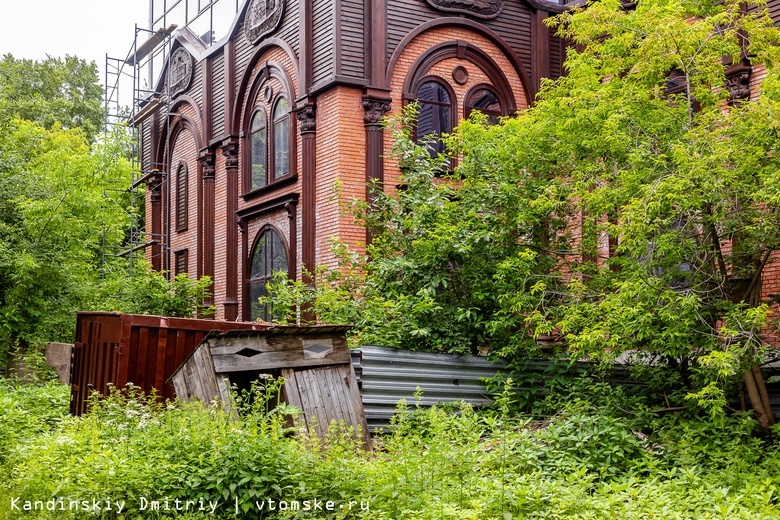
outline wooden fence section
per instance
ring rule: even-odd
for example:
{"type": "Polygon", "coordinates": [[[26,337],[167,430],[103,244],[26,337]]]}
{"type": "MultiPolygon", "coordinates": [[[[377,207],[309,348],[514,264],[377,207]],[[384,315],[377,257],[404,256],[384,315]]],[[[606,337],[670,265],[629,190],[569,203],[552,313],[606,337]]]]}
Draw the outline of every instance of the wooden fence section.
{"type": "Polygon", "coordinates": [[[71,390],[70,413],[81,416],[86,410],[88,397],[93,390],[107,396],[110,383],[121,389],[129,383],[139,387],[149,394],[153,389],[163,398],[173,398],[175,394],[173,387],[167,381],[176,369],[195,349],[210,331],[257,330],[268,326],[255,323],[179,318],[99,312],[80,312],[77,316],[76,334],[71,360],[71,390]]]}
{"type": "Polygon", "coordinates": [[[285,379],[281,397],[283,401],[301,409],[302,413],[296,419],[296,426],[314,431],[322,437],[326,436],[331,421],[343,421],[346,427],[352,427],[359,435],[365,447],[370,448],[370,438],[356,378],[345,336],[348,326],[327,326],[293,327],[279,326],[267,330],[226,332],[210,336],[188,357],[170,379],[180,400],[198,399],[206,404],[218,398],[233,414],[228,389],[236,382],[238,386],[257,377],[261,374],[280,375],[285,379]]]}

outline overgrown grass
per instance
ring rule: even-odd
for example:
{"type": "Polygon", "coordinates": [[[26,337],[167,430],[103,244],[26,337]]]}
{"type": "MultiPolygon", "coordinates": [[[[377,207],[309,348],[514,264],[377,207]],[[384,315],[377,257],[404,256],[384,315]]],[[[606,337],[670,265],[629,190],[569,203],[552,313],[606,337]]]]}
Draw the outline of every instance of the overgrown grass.
{"type": "Polygon", "coordinates": [[[334,427],[326,443],[306,435],[293,435],[284,425],[289,408],[267,406],[275,382],[240,399],[242,416],[234,422],[220,408],[205,409],[197,404],[163,404],[148,400],[131,389],[93,403],[91,413],[79,418],[66,417],[67,388],[50,383],[26,388],[0,383],[0,472],[0,518],[354,518],[377,519],[608,519],[779,519],[780,457],[776,445],[753,436],[753,420],[739,415],[717,422],[671,416],[642,422],[656,431],[641,433],[636,419],[612,412],[595,400],[571,401],[545,422],[514,416],[502,400],[494,411],[476,412],[469,407],[420,409],[413,403],[400,405],[392,433],[375,439],[374,452],[363,452],[348,433],[334,427]],[[26,501],[40,501],[43,508],[50,499],[61,499],[65,511],[18,511],[26,501]],[[68,499],[100,504],[102,511],[70,510],[68,499]],[[167,497],[169,510],[150,511],[150,501],[157,500],[163,509],[167,497]],[[186,499],[195,502],[184,511],[175,511],[176,499],[183,510],[186,499]],[[208,503],[217,502],[213,517],[208,503]],[[124,501],[122,515],[114,510],[124,501]],[[113,511],[105,511],[109,499],[113,511]]]}

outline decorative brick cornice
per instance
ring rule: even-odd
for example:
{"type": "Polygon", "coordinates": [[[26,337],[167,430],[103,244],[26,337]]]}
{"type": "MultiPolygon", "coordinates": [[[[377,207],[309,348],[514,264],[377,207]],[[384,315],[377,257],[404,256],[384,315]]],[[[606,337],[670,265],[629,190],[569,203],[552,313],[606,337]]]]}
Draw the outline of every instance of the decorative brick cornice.
{"type": "Polygon", "coordinates": [[[367,125],[377,125],[386,112],[390,110],[392,100],[388,99],[365,96],[362,98],[364,111],[364,123],[367,125]]]}
{"type": "Polygon", "coordinates": [[[300,127],[300,134],[315,133],[316,131],[316,105],[313,103],[307,103],[298,109],[296,114],[300,127]]]}

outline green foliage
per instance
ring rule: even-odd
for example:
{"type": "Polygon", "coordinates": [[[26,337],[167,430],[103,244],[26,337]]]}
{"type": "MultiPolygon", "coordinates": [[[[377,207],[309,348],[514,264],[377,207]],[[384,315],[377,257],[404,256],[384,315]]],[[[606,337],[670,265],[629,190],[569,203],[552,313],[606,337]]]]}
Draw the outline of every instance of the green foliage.
{"type": "Polygon", "coordinates": [[[126,156],[126,141],[120,131],[89,147],[81,131],[56,129],[47,130],[35,123],[16,119],[0,122],[0,357],[10,347],[24,347],[48,341],[69,341],[72,337],[75,310],[94,308],[103,262],[103,245],[119,245],[123,242],[127,219],[121,199],[105,196],[122,190],[129,182],[130,166],[126,156]]]}
{"type": "Polygon", "coordinates": [[[35,385],[23,385],[13,379],[1,378],[0,383],[0,475],[6,479],[7,461],[12,449],[25,445],[37,436],[55,429],[67,417],[69,402],[69,390],[67,386],[52,382],[35,385]]]}
{"type": "Polygon", "coordinates": [[[58,125],[65,129],[80,129],[89,141],[93,140],[103,128],[104,119],[103,90],[99,82],[98,69],[94,62],[89,63],[74,56],[67,56],[63,59],[49,57],[41,61],[18,59],[7,53],[0,60],[0,120],[23,119],[35,122],[52,131],[58,125]]]}
{"type": "MultiPolygon", "coordinates": [[[[308,295],[315,303],[326,295],[344,320],[354,321],[360,341],[401,347],[456,352],[482,351],[517,358],[536,351],[535,337],[552,334],[573,358],[586,358],[606,364],[631,351],[645,360],[679,369],[678,381],[692,389],[691,399],[716,415],[721,413],[736,379],[765,356],[771,302],[762,300],[761,281],[768,262],[780,247],[778,126],[780,33],[761,7],[745,12],[741,3],[713,1],[643,0],[630,10],[617,0],[605,0],[570,10],[548,21],[560,37],[579,45],[567,52],[566,76],[545,83],[533,107],[492,127],[478,116],[462,122],[446,144],[459,166],[449,172],[445,156],[433,158],[410,138],[416,113],[410,109],[392,124],[395,156],[403,171],[402,188],[392,195],[382,192],[356,212],[374,234],[365,258],[347,258],[331,275],[337,279],[345,273],[361,280],[336,293],[318,289],[308,295]],[[758,100],[728,105],[723,56],[739,63],[744,53],[766,68],[758,100]],[[670,73],[681,86],[679,93],[669,94],[670,73]]],[[[751,403],[767,427],[772,420],[759,402],[751,403]]]]}
{"type": "Polygon", "coordinates": [[[189,277],[187,273],[181,273],[169,281],[165,272],[155,271],[146,262],[138,262],[133,269],[132,275],[128,274],[125,266],[119,266],[118,270],[109,274],[101,283],[101,309],[136,314],[182,317],[192,317],[214,314],[214,307],[203,307],[203,302],[211,297],[212,280],[207,275],[196,280],[189,277]]]}
{"type": "MultiPolygon", "coordinates": [[[[394,154],[401,164],[403,188],[394,195],[378,190],[371,205],[356,203],[351,210],[373,233],[366,257],[359,257],[342,246],[335,246],[339,265],[334,269],[317,271],[317,289],[306,291],[302,285],[276,278],[268,289],[276,310],[308,302],[322,321],[355,323],[354,338],[363,343],[452,352],[476,352],[488,346],[503,354],[535,349],[534,330],[516,313],[507,311],[505,301],[509,295],[523,295],[525,306],[540,305],[561,282],[554,270],[556,259],[549,253],[565,241],[564,221],[553,213],[568,206],[564,199],[552,203],[546,184],[530,176],[517,179],[517,163],[511,149],[487,144],[497,137],[497,127],[487,128],[478,115],[462,131],[470,137],[449,143],[449,150],[474,158],[463,162],[454,174],[445,174],[447,157],[442,154],[433,158],[411,139],[410,126],[416,115],[412,105],[400,119],[389,122],[394,138],[394,154]]],[[[294,309],[285,319],[296,316],[294,309]]]]}
{"type": "Polygon", "coordinates": [[[56,497],[126,503],[123,515],[101,512],[64,511],[23,513],[30,518],[202,518],[203,512],[140,511],[142,500],[191,500],[218,501],[213,518],[472,519],[709,518],[750,519],[780,516],[777,493],[780,477],[777,445],[766,445],[751,435],[756,422],[744,416],[734,416],[720,424],[675,415],[644,421],[655,429],[645,434],[636,430],[638,422],[614,407],[615,403],[626,405],[624,396],[583,380],[579,401],[570,400],[550,422],[516,420],[505,410],[481,414],[466,406],[421,408],[420,402],[401,404],[391,432],[374,440],[374,452],[363,452],[351,436],[334,426],[326,442],[306,435],[289,436],[284,422],[290,407],[274,407],[280,381],[266,379],[242,395],[233,396],[242,413],[235,421],[218,406],[204,407],[199,403],[162,403],[129,388],[92,401],[89,414],[78,418],[64,418],[66,390],[63,386],[22,387],[0,386],[3,450],[0,518],[17,518],[21,514],[8,508],[12,497],[43,501],[56,497]],[[278,503],[311,500],[334,501],[336,511],[279,511],[278,503]],[[276,510],[259,512],[256,501],[276,500],[276,510]]]}

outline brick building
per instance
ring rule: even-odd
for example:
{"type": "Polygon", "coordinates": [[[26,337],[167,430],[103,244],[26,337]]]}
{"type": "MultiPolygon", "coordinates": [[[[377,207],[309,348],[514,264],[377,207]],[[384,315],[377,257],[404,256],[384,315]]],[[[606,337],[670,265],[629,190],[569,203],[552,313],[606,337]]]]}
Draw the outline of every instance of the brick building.
{"type": "MultiPolygon", "coordinates": [[[[210,47],[186,26],[174,33],[168,59],[154,90],[166,93],[167,111],[150,111],[136,121],[140,128],[142,168],[146,172],[146,229],[149,236],[163,237],[145,251],[154,268],[213,278],[217,317],[228,320],[266,318],[265,309],[255,303],[272,271],[285,270],[292,279],[301,277],[301,266],[312,271],[319,264],[335,265],[329,242],[332,236],[359,250],[367,235],[334,200],[336,184],[346,197],[367,197],[367,182],[375,178],[389,191],[397,185],[398,170],[388,155],[390,145],[378,120],[384,115],[395,113],[415,98],[421,105],[417,133],[447,132],[474,108],[494,116],[509,115],[530,105],[543,78],[561,75],[565,45],[543,23],[567,7],[547,0],[243,0],[227,35],[210,47]]],[[[749,98],[762,72],[744,63],[729,65],[727,85],[734,100],[749,98]]],[[[780,20],[780,0],[770,2],[769,11],[780,20]]]]}
{"type": "Polygon", "coordinates": [[[167,93],[167,110],[150,111],[136,120],[141,136],[142,170],[154,172],[146,177],[146,229],[150,236],[161,237],[145,253],[155,268],[213,277],[217,317],[232,320],[265,317],[265,310],[255,303],[272,271],[286,270],[291,278],[299,278],[302,265],[309,270],[320,264],[335,265],[329,243],[332,236],[360,250],[367,234],[333,200],[337,183],[345,197],[367,197],[367,180],[376,179],[389,190],[397,185],[398,169],[386,156],[390,145],[379,122],[382,115],[395,113],[414,98],[421,102],[419,133],[447,132],[474,108],[495,116],[511,114],[528,106],[539,87],[541,78],[560,76],[564,47],[542,22],[565,6],[538,0],[244,0],[226,37],[209,47],[186,26],[174,33],[168,59],[155,90],[167,93]]]}

